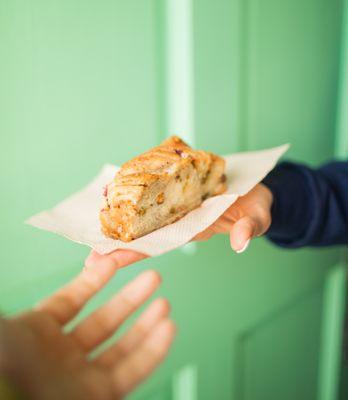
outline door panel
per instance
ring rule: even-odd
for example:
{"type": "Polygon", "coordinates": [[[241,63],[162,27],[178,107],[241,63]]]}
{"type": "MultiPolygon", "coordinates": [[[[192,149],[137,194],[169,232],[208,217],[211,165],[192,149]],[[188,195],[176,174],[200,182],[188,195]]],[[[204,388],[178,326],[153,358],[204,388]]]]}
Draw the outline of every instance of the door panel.
{"type": "MultiPolygon", "coordinates": [[[[226,140],[217,141],[218,136],[225,137],[232,148],[262,148],[288,142],[293,145],[286,157],[315,165],[333,157],[334,152],[340,34],[342,5],[340,1],[307,1],[298,2],[254,1],[224,2],[222,9],[209,2],[197,2],[196,77],[197,96],[196,101],[198,132],[205,132],[198,139],[207,146],[221,150],[226,147],[226,140]],[[226,64],[234,74],[226,73],[226,64]],[[216,120],[220,120],[216,131],[216,120]]],[[[227,395],[227,387],[223,398],[249,399],[270,398],[315,398],[319,392],[319,355],[322,346],[321,339],[324,282],[338,258],[334,252],[302,250],[294,252],[273,250],[268,243],[261,242],[251,248],[244,256],[230,261],[244,270],[244,293],[239,300],[242,310],[234,314],[229,328],[236,331],[233,339],[236,353],[231,375],[231,394],[227,395]],[[279,315],[278,324],[270,323],[267,327],[267,335],[254,332],[254,327],[265,321],[273,321],[273,314],[279,315]],[[249,340],[246,344],[245,359],[240,365],[240,337],[245,338],[246,333],[249,340]],[[287,331],[286,304],[300,304],[292,311],[291,324],[287,331]],[[298,301],[306,294],[315,290],[316,300],[306,305],[298,301]],[[283,359],[275,367],[273,359],[278,360],[284,346],[283,359]],[[250,320],[243,326],[238,324],[246,314],[250,320]],[[255,285],[250,285],[258,271],[262,271],[255,285]],[[249,309],[245,305],[251,302],[250,297],[258,301],[249,309]],[[274,283],[280,293],[269,293],[274,283]],[[247,265],[254,265],[249,276],[247,265]],[[286,301],[282,296],[285,292],[289,296],[286,301]],[[301,384],[303,377],[307,377],[306,384],[301,384]],[[305,354],[304,347],[310,343],[305,354]]],[[[231,290],[238,291],[235,275],[230,271],[231,290]]]]}
{"type": "Polygon", "coordinates": [[[268,314],[266,318],[255,326],[250,328],[240,336],[237,346],[239,355],[236,359],[239,371],[236,398],[241,400],[248,399],[269,400],[316,399],[317,395],[318,372],[319,358],[318,349],[320,345],[319,340],[319,335],[303,334],[303,332],[319,332],[321,328],[321,313],[322,303],[321,292],[322,288],[318,287],[301,296],[297,297],[295,302],[288,304],[273,314],[268,314]]]}
{"type": "Polygon", "coordinates": [[[51,206],[89,181],[106,162],[122,163],[135,154],[158,143],[158,106],[156,30],[156,1],[55,1],[13,1],[0,3],[0,47],[1,67],[1,116],[0,123],[2,151],[2,190],[1,202],[2,216],[1,239],[3,248],[8,250],[4,255],[3,264],[6,268],[6,280],[1,280],[0,292],[37,279],[71,269],[73,265],[80,266],[87,249],[23,225],[23,221],[34,213],[51,206]]]}
{"type": "MultiPolygon", "coordinates": [[[[36,1],[30,3],[14,0],[0,3],[0,57],[6,61],[1,67],[1,80],[4,90],[0,92],[1,118],[1,182],[4,188],[0,202],[2,213],[1,238],[3,253],[0,307],[9,313],[28,307],[75,275],[82,267],[87,249],[64,239],[23,225],[22,221],[35,212],[48,207],[86,183],[104,162],[119,163],[157,143],[169,133],[182,133],[200,147],[221,153],[272,146],[285,142],[293,143],[289,157],[315,164],[333,156],[335,107],[338,67],[338,48],[341,4],[339,0],[308,0],[297,2],[222,0],[218,2],[185,0],[149,1],[36,1]],[[182,73],[192,86],[182,103],[172,78],[180,88],[180,72],[168,68],[168,60],[173,60],[173,36],[181,30],[175,29],[181,21],[193,44],[187,47],[180,68],[194,68],[182,73]],[[177,7],[191,7],[182,22],[179,11],[171,18],[177,7]],[[181,107],[191,103],[189,112],[181,114],[181,107]],[[183,127],[183,132],[168,132],[173,127],[183,127]],[[191,125],[193,132],[184,132],[191,125]]],[[[299,398],[314,399],[317,392],[323,284],[327,274],[338,259],[337,249],[286,251],[276,248],[263,239],[256,239],[245,254],[236,255],[230,249],[227,237],[216,237],[206,243],[199,243],[189,251],[178,250],[122,270],[88,306],[81,317],[109,297],[122,285],[142,270],[154,267],[164,276],[160,294],[169,298],[178,327],[178,337],[169,358],[155,375],[130,397],[136,399],[228,399],[291,398],[296,388],[299,398]]]]}

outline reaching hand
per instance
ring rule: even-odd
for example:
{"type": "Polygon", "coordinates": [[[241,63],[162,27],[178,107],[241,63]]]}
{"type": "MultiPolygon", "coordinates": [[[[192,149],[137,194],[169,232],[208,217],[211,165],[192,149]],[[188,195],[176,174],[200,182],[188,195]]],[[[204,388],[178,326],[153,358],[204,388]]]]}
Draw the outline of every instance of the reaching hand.
{"type": "Polygon", "coordinates": [[[64,327],[67,323],[73,319],[89,299],[95,295],[108,281],[116,271],[110,264],[100,268],[84,271],[69,284],[44,301],[34,310],[10,319],[0,319],[0,365],[3,372],[23,391],[27,398],[45,400],[72,399],[77,400],[84,399],[105,400],[122,398],[133,389],[157,367],[166,355],[174,336],[174,324],[168,319],[169,305],[165,299],[154,300],[133,325],[121,338],[96,357],[91,358],[90,353],[112,335],[134,311],[138,309],[154,292],[160,284],[160,276],[154,271],[145,271],[124,287],[110,300],[91,314],[66,334],[64,327]]]}
{"type": "MultiPolygon", "coordinates": [[[[267,231],[271,223],[271,209],[273,198],[271,191],[264,184],[259,184],[244,196],[239,198],[233,205],[208,228],[194,237],[193,240],[199,241],[208,239],[216,234],[225,233],[230,233],[230,241],[232,249],[239,253],[243,252],[247,247],[251,239],[257,236],[260,236],[267,231]]],[[[131,250],[117,250],[107,255],[100,255],[96,252],[92,251],[86,260],[85,264],[87,268],[105,266],[109,265],[115,268],[121,268],[147,257],[146,256],[131,250]]]]}

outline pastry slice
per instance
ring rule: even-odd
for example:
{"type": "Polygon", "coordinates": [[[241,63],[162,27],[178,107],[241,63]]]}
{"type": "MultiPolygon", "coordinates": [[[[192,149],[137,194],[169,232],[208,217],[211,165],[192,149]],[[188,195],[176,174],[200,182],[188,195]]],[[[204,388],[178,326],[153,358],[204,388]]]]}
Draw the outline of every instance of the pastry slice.
{"type": "Polygon", "coordinates": [[[105,236],[127,242],[140,237],[166,225],[171,224],[199,206],[206,198],[223,193],[226,189],[225,162],[223,158],[208,152],[194,150],[179,138],[174,136],[167,139],[160,145],[136,157],[123,165],[111,183],[106,186],[104,192],[104,202],[100,214],[100,219],[105,236]]]}

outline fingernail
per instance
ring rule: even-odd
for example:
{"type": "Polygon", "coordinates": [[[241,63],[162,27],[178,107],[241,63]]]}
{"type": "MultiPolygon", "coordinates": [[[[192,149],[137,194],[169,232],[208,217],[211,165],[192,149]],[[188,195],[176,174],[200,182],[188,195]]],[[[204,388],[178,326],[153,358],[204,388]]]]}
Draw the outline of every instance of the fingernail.
{"type": "Polygon", "coordinates": [[[104,257],[99,254],[93,252],[89,254],[85,261],[85,268],[90,269],[98,267],[102,264],[105,259],[104,257]]]}
{"type": "Polygon", "coordinates": [[[94,260],[93,260],[94,258],[92,253],[90,254],[89,254],[87,258],[85,260],[85,268],[89,269],[92,268],[93,268],[94,264],[94,260]]]}
{"type": "Polygon", "coordinates": [[[84,267],[83,271],[87,274],[103,276],[109,276],[110,274],[115,272],[115,268],[113,267],[112,263],[108,262],[108,260],[102,260],[104,261],[99,261],[98,264],[91,264],[89,265],[84,267]]]}
{"type": "Polygon", "coordinates": [[[84,269],[88,271],[94,270],[96,269],[101,272],[106,271],[113,267],[114,264],[112,260],[111,260],[107,257],[94,253],[92,253],[86,258],[85,262],[84,269]]]}
{"type": "Polygon", "coordinates": [[[236,251],[237,254],[243,253],[248,247],[250,242],[250,239],[248,239],[242,248],[236,251]]]}

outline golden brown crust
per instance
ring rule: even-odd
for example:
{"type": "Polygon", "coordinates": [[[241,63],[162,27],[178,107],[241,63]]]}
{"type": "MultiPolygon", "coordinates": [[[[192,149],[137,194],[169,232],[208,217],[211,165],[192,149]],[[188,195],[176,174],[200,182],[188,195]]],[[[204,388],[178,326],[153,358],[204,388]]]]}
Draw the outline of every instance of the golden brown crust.
{"type": "Polygon", "coordinates": [[[106,187],[104,204],[100,212],[100,219],[103,231],[106,236],[124,241],[129,241],[175,221],[193,209],[199,206],[205,198],[223,193],[226,189],[224,170],[224,160],[217,155],[203,151],[195,151],[177,136],[171,136],[160,145],[140,155],[125,163],[117,173],[113,181],[106,187]]]}

